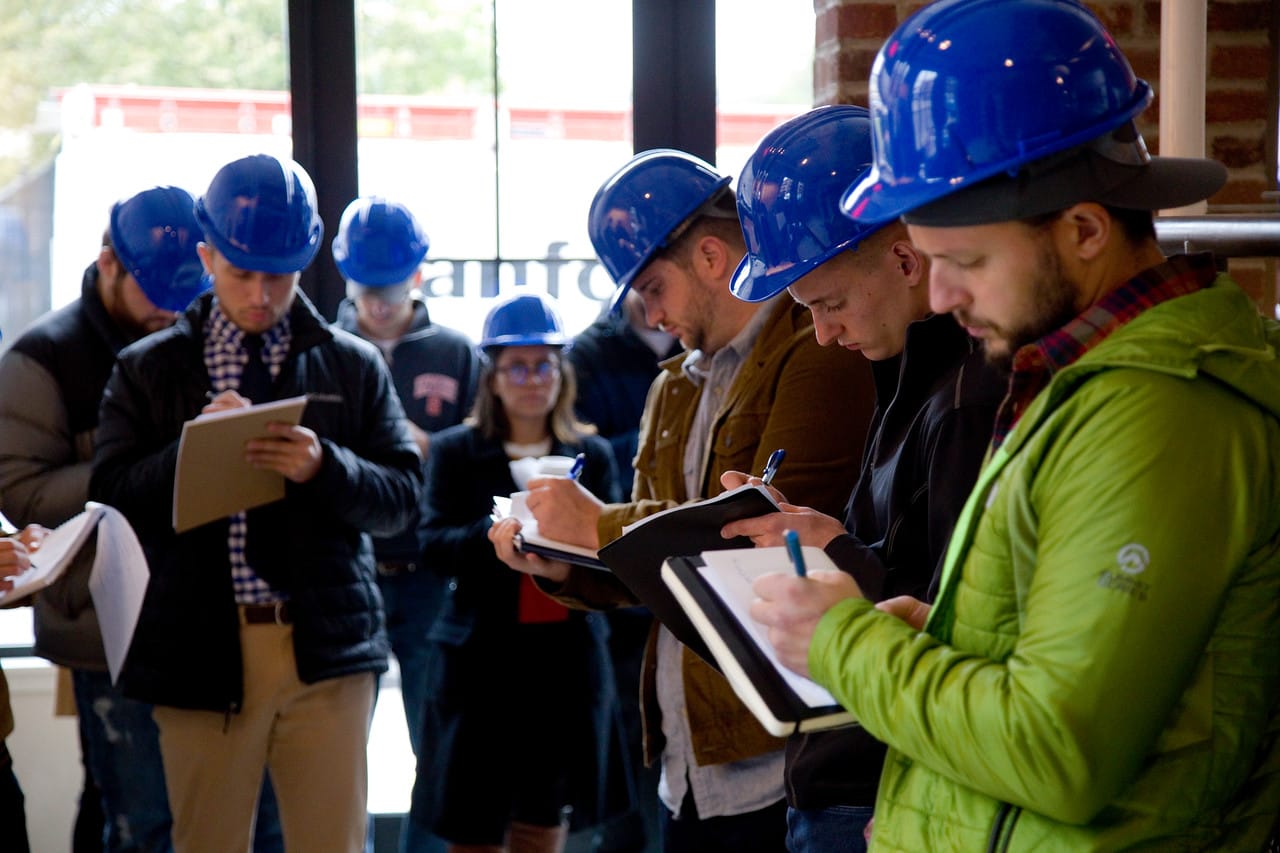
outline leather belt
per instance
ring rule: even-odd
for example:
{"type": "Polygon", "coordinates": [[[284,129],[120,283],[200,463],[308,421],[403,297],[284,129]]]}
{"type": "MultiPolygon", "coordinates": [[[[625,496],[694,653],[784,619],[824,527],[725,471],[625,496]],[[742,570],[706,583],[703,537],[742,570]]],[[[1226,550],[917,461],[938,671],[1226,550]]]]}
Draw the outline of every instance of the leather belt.
{"type": "Polygon", "coordinates": [[[290,625],[292,620],[287,601],[280,601],[255,604],[242,604],[238,606],[241,624],[248,625],[273,624],[280,625],[290,625]]]}
{"type": "Polygon", "coordinates": [[[417,570],[418,564],[411,561],[380,561],[376,561],[376,570],[379,575],[390,577],[413,572],[417,570]]]}

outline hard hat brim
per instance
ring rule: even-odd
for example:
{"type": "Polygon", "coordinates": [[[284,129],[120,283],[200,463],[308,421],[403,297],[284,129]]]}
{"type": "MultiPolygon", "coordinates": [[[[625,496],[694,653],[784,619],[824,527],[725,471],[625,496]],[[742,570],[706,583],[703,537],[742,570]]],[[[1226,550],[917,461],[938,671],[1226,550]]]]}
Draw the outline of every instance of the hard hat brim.
{"type": "Polygon", "coordinates": [[[1117,163],[1083,149],[1080,156],[1069,158],[1048,172],[1037,174],[1000,175],[908,211],[901,216],[908,225],[951,227],[1021,220],[1064,209],[1081,202],[1093,202],[1117,208],[1155,211],[1186,206],[1209,198],[1225,184],[1228,172],[1222,164],[1209,159],[1156,157],[1139,166],[1117,163]]]}
{"type": "Polygon", "coordinates": [[[157,286],[153,283],[139,284],[145,295],[156,307],[166,311],[179,312],[183,310],[197,297],[212,287],[212,278],[204,272],[202,264],[198,262],[185,264],[175,273],[173,280],[163,286],[157,286]]]}

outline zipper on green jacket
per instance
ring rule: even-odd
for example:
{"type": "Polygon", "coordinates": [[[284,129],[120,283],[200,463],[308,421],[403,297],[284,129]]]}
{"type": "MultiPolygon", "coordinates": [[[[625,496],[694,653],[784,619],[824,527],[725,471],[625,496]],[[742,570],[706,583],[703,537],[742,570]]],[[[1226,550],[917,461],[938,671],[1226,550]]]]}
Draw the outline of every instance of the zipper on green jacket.
{"type": "Polygon", "coordinates": [[[1015,825],[1023,809],[1014,807],[1007,803],[1001,803],[993,821],[986,853],[1005,853],[1009,850],[1015,825]]]}

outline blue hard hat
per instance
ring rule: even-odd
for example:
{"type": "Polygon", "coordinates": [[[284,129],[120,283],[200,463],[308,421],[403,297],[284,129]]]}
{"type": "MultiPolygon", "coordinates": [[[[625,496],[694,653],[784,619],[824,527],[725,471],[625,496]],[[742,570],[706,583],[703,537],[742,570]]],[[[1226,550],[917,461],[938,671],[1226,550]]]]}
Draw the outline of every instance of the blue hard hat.
{"type": "MultiPolygon", "coordinates": [[[[999,174],[1014,174],[1025,165],[1101,137],[1126,124],[1147,107],[1153,97],[1150,85],[1138,78],[1104,26],[1086,7],[1074,0],[941,0],[926,6],[902,23],[879,50],[869,82],[875,153],[872,171],[850,190],[843,203],[845,212],[862,222],[883,222],[999,174]]],[[[1139,166],[1146,149],[1129,152],[1139,166]]]]}
{"type": "Polygon", "coordinates": [[[563,346],[569,342],[552,298],[542,294],[524,294],[506,298],[493,307],[485,319],[479,347],[485,349],[493,347],[544,345],[563,346]]]}
{"type": "Polygon", "coordinates": [[[233,265],[242,269],[275,274],[298,272],[306,268],[320,249],[323,225],[318,213],[315,189],[307,172],[295,161],[259,153],[229,163],[217,172],[205,194],[196,202],[195,211],[207,241],[233,265]]]}
{"type": "Polygon", "coordinates": [[[429,241],[421,226],[409,209],[402,204],[379,197],[364,197],[352,201],[344,211],[332,247],[333,258],[344,279],[359,285],[377,288],[399,284],[407,280],[419,267],[428,252],[429,241]]]}
{"type": "Polygon", "coordinates": [[[841,105],[819,107],[781,124],[763,138],[743,169],[737,184],[737,207],[748,251],[737,267],[730,286],[735,296],[750,303],[769,299],[839,252],[856,248],[859,242],[881,226],[856,223],[840,211],[840,198],[850,184],[867,171],[872,157],[870,115],[864,107],[841,105]]]}
{"type": "Polygon", "coordinates": [[[202,229],[194,214],[192,197],[186,190],[171,186],[159,186],[141,192],[112,206],[109,221],[109,232],[114,252],[126,271],[131,274],[147,298],[157,307],[169,311],[180,311],[211,286],[196,249],[202,235],[202,229]]]}
{"type": "Polygon", "coordinates": [[[589,236],[598,258],[618,286],[610,305],[616,311],[633,279],[659,249],[667,245],[675,231],[703,206],[717,197],[732,179],[718,174],[709,164],[687,153],[672,149],[654,149],[636,155],[599,188],[591,205],[588,224],[589,236]]]}

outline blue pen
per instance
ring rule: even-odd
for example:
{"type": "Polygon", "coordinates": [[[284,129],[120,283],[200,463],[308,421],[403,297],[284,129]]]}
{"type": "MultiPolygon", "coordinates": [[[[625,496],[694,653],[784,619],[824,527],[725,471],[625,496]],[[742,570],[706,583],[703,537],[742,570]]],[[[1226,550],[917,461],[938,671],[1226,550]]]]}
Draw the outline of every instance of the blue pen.
{"type": "Polygon", "coordinates": [[[778,469],[786,454],[785,449],[779,448],[774,451],[769,457],[764,468],[761,479],[764,485],[769,485],[776,474],[778,469]]]}
{"type": "Polygon", "coordinates": [[[578,480],[585,465],[586,458],[585,453],[578,453],[575,458],[574,462],[567,475],[568,479],[574,481],[578,480]]]}
{"type": "Polygon", "coordinates": [[[789,529],[784,531],[783,537],[796,574],[800,577],[806,577],[806,569],[798,535],[794,530],[789,529]]]}

